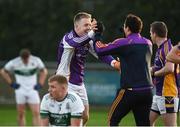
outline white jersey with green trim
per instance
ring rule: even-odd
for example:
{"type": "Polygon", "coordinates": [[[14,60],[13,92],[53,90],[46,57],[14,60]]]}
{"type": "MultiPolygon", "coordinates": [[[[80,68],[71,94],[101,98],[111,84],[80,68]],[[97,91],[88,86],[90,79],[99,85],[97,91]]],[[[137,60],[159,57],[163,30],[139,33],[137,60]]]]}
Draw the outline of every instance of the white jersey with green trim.
{"type": "Polygon", "coordinates": [[[71,118],[81,118],[84,110],[84,106],[82,101],[78,95],[73,92],[68,92],[68,93],[65,98],[61,101],[57,101],[53,99],[52,98],[49,93],[45,95],[44,96],[41,103],[40,110],[41,118],[48,118],[49,120],[49,124],[55,126],[69,126],[71,118]]]}
{"type": "Polygon", "coordinates": [[[37,74],[39,70],[45,68],[45,66],[41,59],[38,57],[31,55],[30,55],[29,59],[28,64],[24,64],[21,58],[22,57],[17,57],[11,60],[5,65],[4,69],[12,73],[14,73],[15,77],[17,83],[20,84],[20,88],[18,89],[30,90],[34,88],[34,85],[38,84],[37,83],[37,74]]]}

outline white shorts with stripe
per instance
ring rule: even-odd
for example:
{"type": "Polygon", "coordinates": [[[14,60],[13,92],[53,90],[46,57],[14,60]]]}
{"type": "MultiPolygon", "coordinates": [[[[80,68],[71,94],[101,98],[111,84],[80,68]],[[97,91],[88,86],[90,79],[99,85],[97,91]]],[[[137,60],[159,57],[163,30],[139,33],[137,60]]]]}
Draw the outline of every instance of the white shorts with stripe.
{"type": "Polygon", "coordinates": [[[170,113],[174,113],[178,112],[179,98],[177,97],[169,97],[169,96],[167,97],[155,95],[153,97],[152,107],[151,105],[151,110],[157,112],[161,114],[170,113]]]}

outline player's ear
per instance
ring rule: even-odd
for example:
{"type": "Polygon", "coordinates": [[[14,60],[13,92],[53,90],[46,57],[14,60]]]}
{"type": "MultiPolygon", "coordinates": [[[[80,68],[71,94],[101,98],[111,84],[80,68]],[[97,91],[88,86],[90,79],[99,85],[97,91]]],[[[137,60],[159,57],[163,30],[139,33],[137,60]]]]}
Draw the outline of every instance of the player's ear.
{"type": "Polygon", "coordinates": [[[129,31],[131,31],[129,27],[128,26],[124,27],[129,31]]]}
{"type": "Polygon", "coordinates": [[[79,25],[79,21],[75,21],[77,22],[74,22],[74,28],[77,29],[79,25]]]}

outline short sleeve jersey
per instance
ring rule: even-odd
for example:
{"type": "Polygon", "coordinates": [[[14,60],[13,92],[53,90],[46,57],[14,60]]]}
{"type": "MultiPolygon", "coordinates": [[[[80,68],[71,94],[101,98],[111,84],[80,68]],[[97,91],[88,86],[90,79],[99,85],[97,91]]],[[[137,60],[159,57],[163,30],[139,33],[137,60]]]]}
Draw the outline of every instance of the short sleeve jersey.
{"type": "MultiPolygon", "coordinates": [[[[178,95],[178,91],[177,87],[178,85],[176,81],[176,75],[177,73],[176,72],[172,73],[171,73],[164,76],[161,76],[155,77],[154,82],[155,87],[156,85],[156,94],[160,96],[171,96],[176,97],[178,95]]],[[[157,71],[161,69],[165,66],[166,62],[166,56],[168,53],[172,48],[171,40],[169,40],[171,39],[167,40],[160,45],[157,50],[155,57],[154,63],[155,71],[157,71]]],[[[177,70],[176,65],[175,67],[175,71],[177,70]]]]}
{"type": "Polygon", "coordinates": [[[43,98],[41,103],[40,112],[42,118],[48,118],[49,120],[49,124],[55,126],[70,126],[70,122],[71,118],[81,118],[84,110],[84,106],[82,102],[82,101],[79,96],[72,92],[68,92],[68,93],[65,98],[65,99],[61,101],[57,101],[51,98],[50,94],[46,94],[43,98]]]}
{"type": "Polygon", "coordinates": [[[33,89],[34,85],[38,84],[37,83],[37,76],[38,70],[45,68],[45,66],[39,57],[33,56],[31,55],[29,59],[29,60],[28,64],[24,64],[21,58],[22,57],[18,57],[9,61],[5,66],[4,69],[12,73],[14,73],[15,77],[17,83],[21,85],[20,89],[24,89],[28,90],[33,89]]]}

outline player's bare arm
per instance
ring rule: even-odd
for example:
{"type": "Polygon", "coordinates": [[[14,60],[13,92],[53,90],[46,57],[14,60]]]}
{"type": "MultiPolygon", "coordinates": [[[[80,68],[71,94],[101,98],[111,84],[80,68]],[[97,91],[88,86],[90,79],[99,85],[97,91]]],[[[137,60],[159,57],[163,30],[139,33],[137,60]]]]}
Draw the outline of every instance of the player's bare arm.
{"type": "Polygon", "coordinates": [[[154,72],[154,76],[162,76],[172,73],[174,73],[174,64],[170,62],[166,62],[165,66],[161,69],[158,71],[154,72]]]}
{"type": "Polygon", "coordinates": [[[12,84],[13,81],[12,80],[9,74],[5,69],[1,69],[1,74],[2,76],[8,84],[12,84]]]}
{"type": "Polygon", "coordinates": [[[40,69],[39,78],[39,83],[42,85],[44,85],[48,72],[46,68],[45,68],[41,70],[40,69]]]}

